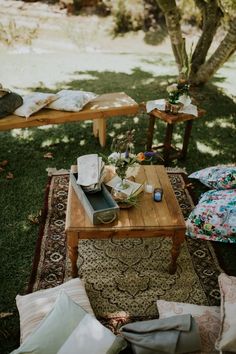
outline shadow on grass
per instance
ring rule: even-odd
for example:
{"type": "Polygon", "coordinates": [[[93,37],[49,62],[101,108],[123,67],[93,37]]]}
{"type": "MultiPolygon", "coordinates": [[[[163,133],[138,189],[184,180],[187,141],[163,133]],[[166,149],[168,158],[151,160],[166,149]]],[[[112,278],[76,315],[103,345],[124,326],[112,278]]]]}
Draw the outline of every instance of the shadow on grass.
{"type": "MultiPolygon", "coordinates": [[[[0,161],[9,160],[8,165],[0,174],[1,231],[0,240],[1,246],[0,253],[1,263],[0,268],[1,280],[0,302],[1,306],[0,313],[13,313],[1,319],[0,332],[1,353],[7,353],[19,344],[19,322],[15,304],[15,297],[17,293],[24,293],[29,278],[38,230],[38,225],[32,225],[28,219],[29,215],[38,213],[43,204],[44,192],[47,181],[46,167],[53,167],[69,169],[71,165],[76,163],[76,158],[80,155],[97,152],[110,153],[110,145],[113,137],[132,128],[136,129],[135,140],[135,148],[136,152],[145,150],[148,121],[148,115],[140,114],[136,117],[116,117],[107,120],[107,145],[103,150],[92,134],[92,121],[87,121],[67,124],[1,132],[0,147],[0,161]],[[8,171],[13,173],[14,179],[6,179],[8,171]],[[51,160],[44,156],[49,152],[52,156],[51,160]]],[[[200,106],[206,110],[205,116],[194,123],[186,162],[173,161],[172,165],[184,166],[190,172],[207,166],[225,163],[235,163],[235,119],[236,105],[231,98],[227,96],[212,83],[194,92],[200,106]]],[[[135,99],[138,103],[160,98],[166,97],[166,86],[177,78],[170,76],[157,77],[152,74],[136,68],[131,74],[89,71],[81,73],[88,78],[57,83],[58,90],[65,88],[92,91],[98,94],[123,91],[135,99]]],[[[163,142],[165,123],[156,120],[154,139],[155,143],[163,142]]],[[[177,124],[174,133],[174,144],[180,144],[183,136],[183,124],[177,124]]],[[[32,90],[49,91],[46,87],[33,87],[32,90]]]]}

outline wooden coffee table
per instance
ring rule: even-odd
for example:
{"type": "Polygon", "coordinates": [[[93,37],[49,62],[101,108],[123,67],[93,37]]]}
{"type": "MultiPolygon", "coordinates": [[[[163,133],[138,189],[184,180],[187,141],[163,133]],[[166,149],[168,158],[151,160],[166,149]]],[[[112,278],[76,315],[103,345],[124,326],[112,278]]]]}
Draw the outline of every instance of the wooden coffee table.
{"type": "MultiPolygon", "coordinates": [[[[153,186],[163,188],[163,198],[161,202],[154,202],[151,194],[143,192],[140,196],[140,203],[138,207],[133,207],[129,209],[121,209],[118,218],[113,223],[105,224],[93,225],[90,221],[80,201],[76,195],[70,181],[69,186],[65,229],[67,237],[67,244],[72,267],[72,277],[78,277],[78,271],[77,263],[78,253],[78,243],[80,239],[108,239],[112,237],[120,238],[157,237],[172,237],[171,260],[169,270],[169,274],[174,274],[177,268],[177,259],[179,255],[181,246],[185,238],[185,221],[170,182],[164,166],[150,166],[140,165],[132,171],[136,181],[142,183],[145,181],[153,186]]],[[[76,172],[76,166],[71,166],[72,172],[76,172]]]]}

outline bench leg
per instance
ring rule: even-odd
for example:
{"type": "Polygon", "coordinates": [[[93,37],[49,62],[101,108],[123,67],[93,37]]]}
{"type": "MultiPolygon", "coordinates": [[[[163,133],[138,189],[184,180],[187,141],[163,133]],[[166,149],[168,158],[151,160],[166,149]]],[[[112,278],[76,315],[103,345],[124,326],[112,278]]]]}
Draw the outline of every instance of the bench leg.
{"type": "Polygon", "coordinates": [[[105,118],[101,118],[99,119],[98,120],[98,133],[100,145],[103,147],[105,147],[106,141],[106,120],[105,118]]]}
{"type": "Polygon", "coordinates": [[[94,137],[96,137],[97,138],[99,134],[98,119],[94,119],[93,122],[93,133],[94,137]]]}

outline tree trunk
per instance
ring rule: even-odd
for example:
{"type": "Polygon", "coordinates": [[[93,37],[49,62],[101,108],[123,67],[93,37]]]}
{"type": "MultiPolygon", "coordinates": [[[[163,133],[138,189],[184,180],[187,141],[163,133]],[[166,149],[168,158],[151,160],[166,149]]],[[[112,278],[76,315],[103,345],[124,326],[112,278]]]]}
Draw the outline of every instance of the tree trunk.
{"type": "Polygon", "coordinates": [[[228,32],[223,40],[215,51],[211,56],[205,63],[200,66],[197,72],[192,74],[191,79],[190,77],[192,83],[197,85],[206,83],[215,73],[230,57],[234,53],[236,49],[236,23],[235,19],[232,19],[228,32]]]}
{"type": "Polygon", "coordinates": [[[191,68],[191,76],[193,76],[197,71],[200,66],[205,62],[207,54],[212,42],[215,35],[218,27],[220,24],[220,20],[222,16],[222,13],[219,7],[218,8],[217,0],[211,0],[207,1],[201,0],[195,0],[196,4],[200,9],[202,13],[203,19],[203,23],[202,34],[198,41],[192,57],[191,68]]]}
{"type": "Polygon", "coordinates": [[[185,73],[188,68],[188,57],[186,51],[185,44],[185,40],[182,35],[180,24],[180,14],[176,4],[175,0],[156,0],[159,6],[163,12],[165,16],[166,25],[167,27],[171,42],[172,48],[178,68],[179,72],[179,76],[181,79],[185,79],[185,73]]]}

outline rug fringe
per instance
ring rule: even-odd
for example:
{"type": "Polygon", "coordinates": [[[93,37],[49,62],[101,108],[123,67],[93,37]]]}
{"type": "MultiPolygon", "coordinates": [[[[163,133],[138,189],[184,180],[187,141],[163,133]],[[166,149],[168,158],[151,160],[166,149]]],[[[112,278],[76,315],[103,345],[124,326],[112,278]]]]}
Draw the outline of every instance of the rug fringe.
{"type": "Polygon", "coordinates": [[[180,168],[177,166],[175,167],[165,167],[165,168],[168,173],[183,173],[187,174],[186,168],[180,168]]]}
{"type": "Polygon", "coordinates": [[[55,166],[54,168],[50,167],[49,167],[47,168],[46,169],[46,170],[48,174],[48,176],[57,175],[62,175],[69,174],[69,170],[64,169],[60,169],[58,170],[55,166]]]}

